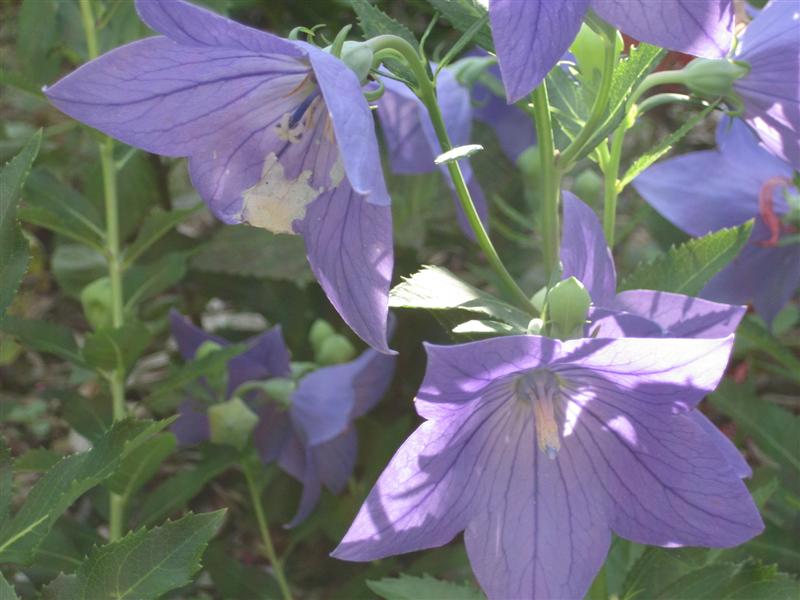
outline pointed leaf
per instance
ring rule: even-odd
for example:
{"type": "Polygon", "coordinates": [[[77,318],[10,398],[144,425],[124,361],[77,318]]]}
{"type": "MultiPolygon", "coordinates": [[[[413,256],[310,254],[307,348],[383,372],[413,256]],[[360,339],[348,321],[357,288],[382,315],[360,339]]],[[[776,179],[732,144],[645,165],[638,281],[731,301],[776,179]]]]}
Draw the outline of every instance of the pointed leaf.
{"type": "Polygon", "coordinates": [[[426,599],[447,600],[484,600],[485,596],[477,589],[465,584],[457,584],[436,579],[426,574],[419,577],[402,574],[396,578],[386,578],[376,581],[366,580],[367,586],[380,597],[386,600],[413,600],[426,599]]]}
{"type": "MultiPolygon", "coordinates": [[[[449,0],[428,0],[429,4],[443,16],[454,28],[463,33],[467,32],[478,20],[486,19],[487,9],[475,0],[460,0],[456,2],[449,0]]],[[[488,21],[475,33],[473,41],[487,51],[494,52],[492,36],[488,21]]]]}
{"type": "Polygon", "coordinates": [[[621,290],[640,289],[648,289],[672,292],[693,296],[698,295],[707,282],[737,256],[739,252],[748,241],[753,224],[752,220],[740,226],[720,230],[702,237],[693,239],[679,246],[671,248],[667,253],[650,262],[640,264],[621,284],[621,290]]]}
{"type": "Polygon", "coordinates": [[[0,571],[0,600],[19,600],[14,589],[7,581],[0,571]]]}
{"type": "Polygon", "coordinates": [[[135,322],[127,322],[122,327],[114,329],[106,328],[98,330],[87,336],[82,351],[85,362],[98,370],[107,372],[117,369],[127,371],[136,361],[148,346],[152,338],[150,332],[143,324],[135,322]]]}
{"type": "Polygon", "coordinates": [[[23,184],[38,153],[42,135],[41,130],[33,136],[22,150],[0,170],[0,319],[5,314],[25,274],[30,258],[29,245],[17,222],[17,208],[23,184]]]}
{"type": "Polygon", "coordinates": [[[125,251],[124,260],[125,267],[131,265],[154,244],[176,226],[198,211],[203,205],[199,204],[191,208],[168,211],[156,210],[150,213],[144,220],[135,239],[125,251]]]}
{"type": "Polygon", "coordinates": [[[150,530],[142,529],[130,533],[120,540],[94,549],[76,572],[72,598],[76,600],[95,600],[101,598],[113,598],[117,600],[146,600],[158,598],[169,591],[186,585],[200,568],[200,559],[209,541],[216,533],[224,520],[225,509],[210,513],[190,514],[175,522],[170,522],[150,530]]]}
{"type": "Polygon", "coordinates": [[[157,473],[161,465],[175,450],[177,441],[173,433],[163,433],[156,436],[135,450],[129,453],[121,463],[114,475],[106,481],[105,485],[112,491],[127,499],[131,497],[157,473]]]}
{"type": "Polygon", "coordinates": [[[46,321],[23,319],[7,316],[0,321],[0,330],[18,339],[22,344],[39,351],[52,354],[80,366],[85,366],[85,362],[75,341],[72,331],[65,327],[46,321]]]}
{"type": "Polygon", "coordinates": [[[146,265],[135,265],[128,270],[124,279],[125,311],[132,311],[141,302],[162,293],[182,280],[187,271],[189,254],[184,252],[174,252],[164,256],[153,262],[146,265]]]}

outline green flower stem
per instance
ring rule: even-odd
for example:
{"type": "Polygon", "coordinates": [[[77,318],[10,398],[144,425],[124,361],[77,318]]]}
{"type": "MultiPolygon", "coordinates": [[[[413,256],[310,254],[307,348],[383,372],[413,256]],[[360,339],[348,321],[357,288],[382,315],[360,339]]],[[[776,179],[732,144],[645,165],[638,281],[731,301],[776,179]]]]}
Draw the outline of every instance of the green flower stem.
{"type": "Polygon", "coordinates": [[[272,567],[274,576],[280,588],[284,600],[292,600],[292,595],[282,567],[281,562],[277,555],[270,535],[267,521],[264,513],[259,491],[256,481],[252,460],[244,459],[242,466],[250,495],[251,501],[257,520],[261,537],[263,542],[263,548],[265,556],[269,561],[272,567]]]}
{"type": "Polygon", "coordinates": [[[604,178],[603,230],[609,247],[613,249],[615,236],[617,201],[620,190],[618,178],[622,151],[625,134],[627,130],[627,123],[623,122],[613,135],[609,158],[602,166],[604,178]]]}
{"type": "Polygon", "coordinates": [[[533,112],[536,129],[538,146],[540,158],[541,190],[540,202],[541,212],[541,226],[543,241],[543,257],[548,282],[558,267],[559,261],[560,233],[559,215],[560,185],[561,174],[556,165],[556,158],[552,125],[546,85],[543,81],[533,92],[533,112]]]}
{"type": "MultiPolygon", "coordinates": [[[[114,143],[112,139],[105,136],[99,143],[99,151],[103,182],[106,228],[105,247],[111,288],[112,326],[119,329],[124,323],[122,276],[120,249],[118,204],[115,161],[113,157],[114,143]]],[[[125,375],[123,367],[118,367],[108,376],[112,400],[112,412],[114,421],[119,421],[127,415],[125,403],[125,375]]],[[[89,59],[98,57],[98,48],[95,21],[90,0],[80,0],[79,4],[86,40],[89,59]]],[[[120,495],[111,493],[110,500],[109,539],[112,542],[122,538],[124,526],[125,498],[120,495]]]]}
{"type": "Polygon", "coordinates": [[[602,28],[604,42],[604,57],[603,72],[599,90],[594,100],[590,115],[578,135],[567,147],[558,159],[563,172],[569,171],[573,163],[584,148],[585,144],[589,141],[605,115],[610,95],[615,63],[617,57],[616,48],[616,30],[607,26],[602,28]]]}
{"type": "MultiPolygon", "coordinates": [[[[394,35],[382,35],[371,39],[367,42],[376,54],[389,54],[399,56],[411,71],[415,79],[413,90],[424,104],[428,112],[442,150],[445,153],[453,148],[438,104],[434,82],[430,78],[427,69],[416,50],[406,41],[394,35]]],[[[521,309],[534,316],[538,315],[529,298],[506,269],[484,227],[477,212],[460,167],[456,161],[447,162],[448,172],[453,182],[457,196],[478,244],[493,270],[498,276],[506,295],[521,309]]]]}

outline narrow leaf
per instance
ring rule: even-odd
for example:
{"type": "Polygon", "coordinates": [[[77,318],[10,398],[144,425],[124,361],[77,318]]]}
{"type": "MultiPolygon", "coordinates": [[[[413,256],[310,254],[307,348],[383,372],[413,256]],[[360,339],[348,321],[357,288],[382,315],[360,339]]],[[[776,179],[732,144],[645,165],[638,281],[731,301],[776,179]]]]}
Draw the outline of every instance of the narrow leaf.
{"type": "Polygon", "coordinates": [[[7,316],[0,321],[0,330],[17,338],[22,344],[39,351],[55,355],[76,365],[85,366],[85,362],[76,343],[71,330],[63,326],[45,321],[23,319],[7,316]]]}
{"type": "Polygon", "coordinates": [[[112,477],[108,479],[105,485],[114,492],[128,499],[153,477],[158,471],[161,465],[175,450],[177,441],[173,433],[164,433],[155,436],[145,444],[128,454],[112,477]]]}
{"type": "Polygon", "coordinates": [[[176,226],[200,209],[203,205],[199,204],[191,208],[166,212],[161,210],[157,210],[151,213],[145,218],[135,239],[125,251],[124,262],[126,267],[131,265],[154,244],[176,226]]]}
{"type": "Polygon", "coordinates": [[[436,579],[426,574],[419,577],[402,574],[396,578],[386,578],[376,581],[366,580],[367,586],[380,597],[386,600],[413,600],[426,599],[447,600],[484,600],[485,596],[478,590],[468,585],[452,583],[436,579]]]}
{"type": "Polygon", "coordinates": [[[28,142],[20,152],[0,170],[0,319],[4,316],[25,274],[30,258],[30,251],[28,243],[17,222],[17,208],[23,184],[38,153],[42,135],[40,129],[28,142]]]}
{"type": "Polygon", "coordinates": [[[679,246],[671,248],[667,253],[650,262],[640,264],[622,283],[621,290],[638,289],[648,289],[672,292],[693,296],[698,295],[707,282],[737,256],[748,240],[754,222],[750,221],[740,226],[720,230],[702,237],[693,239],[679,246]]]}
{"type": "Polygon", "coordinates": [[[19,600],[14,589],[7,581],[0,571],[0,600],[19,600]]]}
{"type": "Polygon", "coordinates": [[[467,32],[475,25],[476,21],[484,20],[483,24],[474,34],[473,41],[487,51],[494,52],[493,40],[489,25],[486,21],[487,9],[475,0],[428,0],[429,4],[443,16],[454,28],[463,33],[467,32]]]}
{"type": "Polygon", "coordinates": [[[107,372],[117,369],[127,371],[136,361],[148,346],[152,338],[148,329],[141,323],[130,321],[119,328],[113,329],[103,328],[87,336],[82,351],[86,363],[99,370],[107,372]]]}
{"type": "Polygon", "coordinates": [[[445,268],[434,266],[426,266],[394,288],[390,294],[390,306],[396,308],[414,308],[435,311],[460,311],[484,315],[492,319],[502,321],[524,332],[530,319],[525,313],[488,294],[462,281],[445,268]]]}
{"type": "Polygon", "coordinates": [[[183,279],[188,266],[188,253],[182,252],[172,252],[147,265],[137,265],[129,269],[124,278],[125,310],[130,312],[141,302],[165,291],[183,279]]]}
{"type": "Polygon", "coordinates": [[[101,598],[113,598],[117,600],[146,600],[158,598],[169,591],[186,585],[200,568],[200,559],[206,546],[223,522],[225,510],[195,515],[190,514],[175,522],[170,522],[150,530],[143,529],[130,533],[120,540],[97,548],[89,555],[75,574],[74,600],[95,600],[101,598]]]}
{"type": "Polygon", "coordinates": [[[716,105],[711,104],[685,121],[681,127],[662,139],[659,143],[638,158],[628,169],[617,185],[619,190],[624,188],[643,171],[653,164],[672,149],[673,146],[709,115],[716,105]]]}

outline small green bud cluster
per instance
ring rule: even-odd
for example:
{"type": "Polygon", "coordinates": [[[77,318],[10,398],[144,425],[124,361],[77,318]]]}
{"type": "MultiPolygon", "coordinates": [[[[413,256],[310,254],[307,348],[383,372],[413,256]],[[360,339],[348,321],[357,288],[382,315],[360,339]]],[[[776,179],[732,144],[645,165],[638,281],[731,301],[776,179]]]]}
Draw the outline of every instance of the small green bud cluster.
{"type": "Polygon", "coordinates": [[[344,336],[336,333],[332,326],[327,322],[321,319],[317,319],[313,324],[309,334],[309,340],[314,351],[315,362],[322,366],[327,366],[347,362],[356,357],[356,349],[348,339],[344,336]]]}

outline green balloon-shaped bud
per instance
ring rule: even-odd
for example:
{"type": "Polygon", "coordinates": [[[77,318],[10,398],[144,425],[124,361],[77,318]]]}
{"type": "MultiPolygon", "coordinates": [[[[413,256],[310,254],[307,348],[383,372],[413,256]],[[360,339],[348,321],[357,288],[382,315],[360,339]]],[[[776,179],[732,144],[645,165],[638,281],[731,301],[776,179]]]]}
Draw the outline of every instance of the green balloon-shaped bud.
{"type": "Polygon", "coordinates": [[[572,191],[581,199],[590,204],[599,204],[602,195],[603,187],[603,179],[598,173],[591,169],[585,169],[578,174],[575,179],[572,186],[572,191]]]}
{"type": "MultiPolygon", "coordinates": [[[[583,82],[598,86],[604,74],[605,64],[606,48],[609,43],[605,37],[584,23],[581,27],[578,34],[570,47],[571,54],[575,57],[583,82]]],[[[623,47],[623,42],[621,35],[617,33],[614,38],[614,48],[615,56],[619,56],[623,47]]]]}
{"type": "Polygon", "coordinates": [[[588,312],[591,302],[591,296],[582,283],[573,276],[559,282],[549,290],[547,299],[546,314],[550,336],[562,339],[570,339],[583,337],[583,329],[587,319],[588,312]]]}
{"type": "Polygon", "coordinates": [[[746,75],[750,70],[750,66],[743,62],[724,59],[714,59],[696,58],[685,67],[680,73],[681,82],[692,92],[703,97],[713,99],[721,97],[728,99],[739,98],[733,87],[734,82],[746,75]]]}
{"type": "Polygon", "coordinates": [[[374,54],[371,48],[363,42],[349,41],[345,41],[342,46],[340,58],[351,70],[355,72],[360,82],[365,82],[372,66],[374,54]]]}
{"type": "Polygon", "coordinates": [[[294,380],[287,378],[274,378],[265,381],[260,385],[260,389],[264,391],[272,400],[286,407],[291,406],[291,399],[297,385],[294,380]]]}
{"type": "Polygon", "coordinates": [[[112,295],[110,279],[107,277],[101,277],[88,285],[81,291],[80,298],[85,317],[95,330],[103,328],[111,328],[113,323],[112,308],[112,295]]]}
{"type": "Polygon", "coordinates": [[[346,337],[338,334],[334,334],[323,341],[319,351],[315,356],[317,363],[323,366],[327,366],[347,362],[356,357],[356,349],[346,337]]]}
{"type": "Polygon", "coordinates": [[[241,450],[248,442],[252,432],[259,420],[256,415],[240,398],[236,397],[223,403],[212,405],[208,410],[208,414],[210,426],[210,440],[215,443],[233,446],[241,450]]]}
{"type": "Polygon", "coordinates": [[[308,338],[315,354],[319,352],[324,341],[329,337],[336,334],[335,330],[328,322],[322,319],[316,319],[311,327],[308,338]]]}

